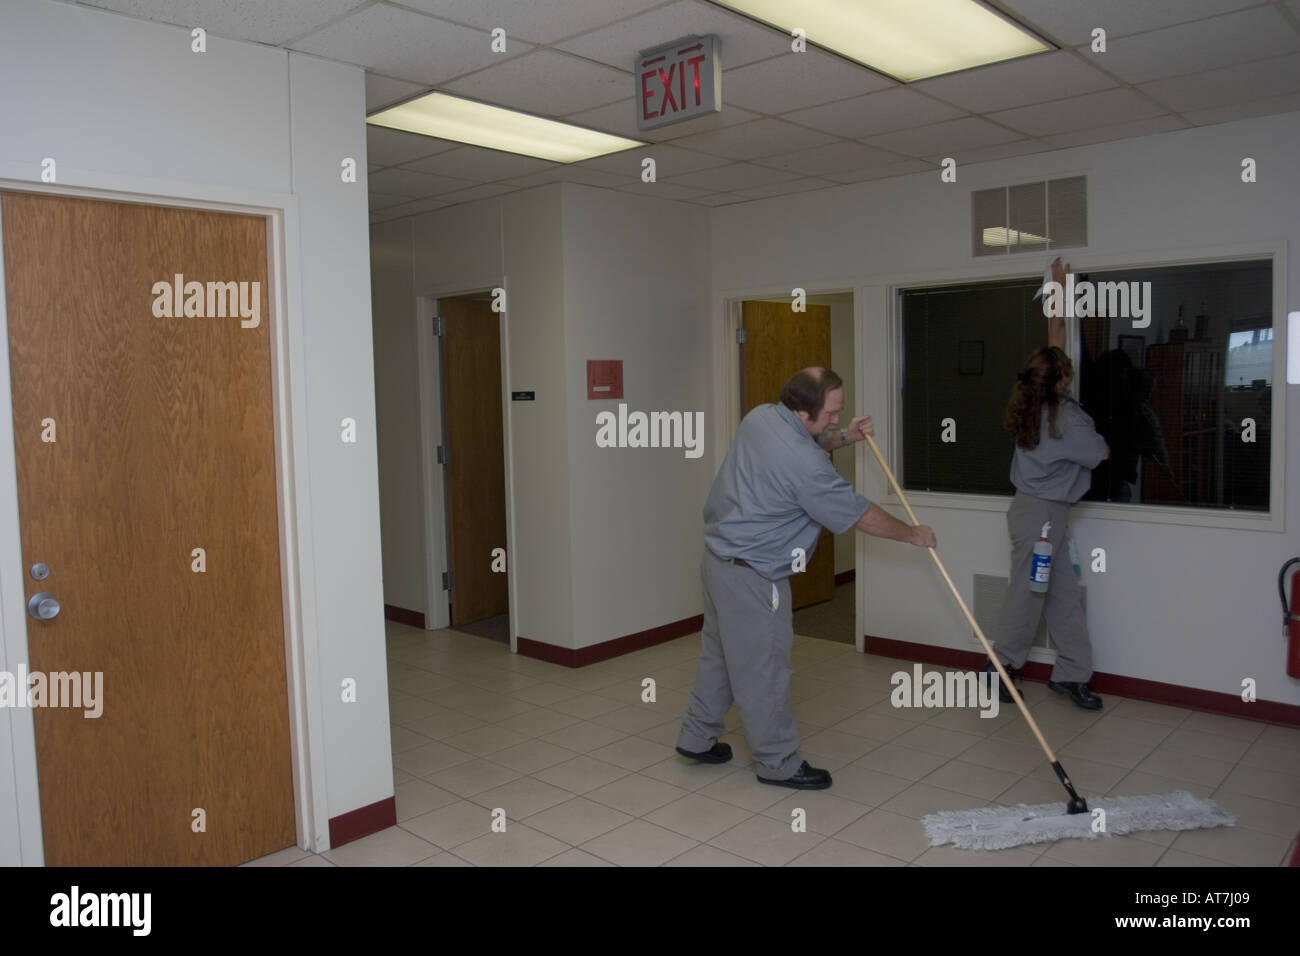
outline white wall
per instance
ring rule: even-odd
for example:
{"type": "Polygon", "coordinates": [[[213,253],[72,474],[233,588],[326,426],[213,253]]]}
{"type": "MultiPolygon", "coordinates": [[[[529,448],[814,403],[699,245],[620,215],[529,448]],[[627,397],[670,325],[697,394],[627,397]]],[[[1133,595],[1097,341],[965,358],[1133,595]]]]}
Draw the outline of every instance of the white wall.
{"type": "MultiPolygon", "coordinates": [[[[887,447],[892,409],[886,376],[891,355],[882,282],[904,273],[942,279],[1002,273],[1041,275],[1044,257],[1011,257],[1012,264],[972,260],[969,249],[971,189],[1082,173],[1088,176],[1089,247],[1068,254],[1076,268],[1113,256],[1138,264],[1147,252],[1286,239],[1288,275],[1300,275],[1300,194],[1292,176],[1300,143],[1300,114],[1291,114],[958,168],[958,183],[944,184],[936,174],[924,174],[714,209],[712,245],[715,315],[726,295],[799,286],[856,285],[864,319],[859,354],[867,357],[858,405],[876,418],[878,439],[887,447]],[[1239,166],[1246,155],[1258,160],[1259,182],[1242,184],[1239,166]]],[[[1087,574],[1089,625],[1099,671],[1236,694],[1244,677],[1256,679],[1259,698],[1300,704],[1300,684],[1286,677],[1275,581],[1281,561],[1299,551],[1300,389],[1278,387],[1273,401],[1286,410],[1285,465],[1289,488],[1276,488],[1287,531],[1226,529],[1087,517],[1098,508],[1081,505],[1076,511],[1076,536],[1082,548],[1104,547],[1109,557],[1108,574],[1087,574]]],[[[867,537],[858,576],[865,584],[865,631],[880,637],[972,649],[969,629],[924,552],[867,537]]],[[[969,603],[973,573],[1007,575],[1010,557],[1003,510],[919,507],[919,519],[936,527],[941,557],[969,603]]],[[[869,452],[859,446],[858,460],[867,497],[879,496],[885,482],[869,452]]]]}
{"type": "MultiPolygon", "coordinates": [[[[597,410],[617,408],[618,401],[586,401],[586,359],[623,358],[626,402],[631,409],[706,413],[707,382],[708,224],[708,210],[616,192],[566,184],[547,186],[411,218],[413,296],[447,294],[506,282],[507,390],[535,390],[535,402],[507,402],[514,536],[510,566],[516,603],[512,629],[519,637],[577,649],[700,614],[698,566],[703,531],[700,513],[713,473],[706,434],[704,456],[688,459],[681,449],[599,449],[595,443],[597,410]]],[[[377,341],[405,342],[413,316],[401,302],[404,273],[397,222],[373,228],[375,265],[377,341]]],[[[416,443],[419,434],[408,414],[414,392],[381,386],[379,406],[388,470],[388,444],[416,443]]],[[[415,527],[423,514],[418,488],[386,474],[384,507],[415,527]]],[[[414,357],[386,344],[380,351],[384,380],[405,381],[414,373],[414,357]]],[[[389,574],[419,557],[420,542],[405,537],[384,553],[389,574]]],[[[404,452],[393,452],[394,467],[405,468],[404,452]]],[[[399,591],[389,586],[390,604],[399,591]]]]}
{"type": "MultiPolygon", "coordinates": [[[[514,539],[509,560],[516,619],[510,623],[517,636],[565,647],[572,646],[572,573],[568,483],[568,421],[566,417],[563,256],[561,246],[561,188],[554,184],[372,227],[376,255],[397,265],[375,271],[376,297],[388,304],[376,316],[376,337],[398,343],[381,354],[382,379],[414,380],[416,355],[399,344],[415,341],[414,311],[403,303],[403,297],[438,296],[504,286],[506,293],[506,390],[532,390],[537,394],[534,402],[507,402],[508,498],[514,505],[514,539]],[[407,278],[396,248],[409,233],[412,280],[407,278]]],[[[423,561],[423,538],[413,534],[423,527],[424,507],[417,485],[385,475],[384,520],[407,521],[413,531],[385,552],[386,574],[394,573],[399,565],[423,561]]],[[[384,469],[415,466],[404,457],[418,447],[417,393],[413,388],[381,390],[379,410],[386,444],[406,445],[408,450],[384,459],[384,469]]],[[[422,596],[400,606],[427,611],[422,596]]],[[[435,553],[435,571],[445,567],[445,554],[435,553]]],[[[400,604],[395,588],[388,592],[390,603],[400,604]]]]}
{"type": "Polygon", "coordinates": [[[403,219],[371,226],[370,249],[373,335],[376,375],[376,401],[384,603],[427,614],[425,534],[421,501],[420,421],[415,298],[413,290],[412,219],[403,219]]]}
{"type": "Polygon", "coordinates": [[[709,328],[708,209],[567,183],[564,188],[565,325],[569,398],[574,627],[571,646],[580,648],[701,614],[699,564],[703,546],[702,508],[715,472],[706,434],[702,456],[688,459],[679,448],[601,448],[596,445],[596,413],[618,410],[619,400],[587,400],[586,365],[587,359],[623,359],[624,399],[629,411],[702,412],[709,424],[706,354],[709,328]]]}
{"type": "MultiPolygon", "coordinates": [[[[301,466],[299,512],[304,563],[314,572],[304,582],[309,696],[320,724],[311,728],[324,747],[318,765],[303,765],[323,785],[323,817],[316,820],[318,835],[327,835],[327,819],[392,796],[382,605],[366,217],[363,72],[269,47],[208,37],[207,53],[191,53],[189,31],[47,0],[7,0],[0,12],[0,88],[24,93],[0,98],[0,179],[38,182],[43,157],[56,159],[59,184],[228,202],[286,206],[287,301],[291,327],[300,330],[284,343],[303,379],[292,383],[301,406],[284,444],[301,466]],[[358,703],[342,705],[337,690],[343,677],[357,678],[358,703]],[[340,442],[340,419],[355,418],[360,440],[353,446],[340,442]],[[361,174],[355,185],[340,182],[342,158],[354,157],[361,174]]],[[[40,836],[33,818],[19,818],[13,794],[35,794],[30,711],[0,711],[0,864],[18,863],[20,834],[40,836]]],[[[1,665],[10,670],[25,658],[22,575],[16,537],[16,482],[11,465],[0,473],[0,524],[9,531],[0,555],[1,665]]],[[[22,859],[33,860],[36,846],[24,843],[22,859]]]]}

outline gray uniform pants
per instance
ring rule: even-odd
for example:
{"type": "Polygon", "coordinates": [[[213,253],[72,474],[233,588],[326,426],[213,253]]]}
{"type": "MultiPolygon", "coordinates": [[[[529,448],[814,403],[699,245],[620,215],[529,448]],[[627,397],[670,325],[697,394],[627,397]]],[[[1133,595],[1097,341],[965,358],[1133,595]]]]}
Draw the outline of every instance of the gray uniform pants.
{"type": "Polygon", "coordinates": [[[797,773],[803,761],[798,755],[800,740],[791,709],[790,685],[793,636],[790,582],[787,578],[774,583],[753,570],[721,560],[706,548],[701,565],[704,605],[701,654],[694,688],[677,745],[690,752],[708,751],[725,729],[724,717],[735,700],[758,775],[768,779],[786,779],[797,773]],[[773,609],[774,586],[778,605],[773,609]]]}
{"type": "Polygon", "coordinates": [[[1007,515],[1012,554],[1010,579],[996,638],[995,650],[1004,666],[1020,668],[1027,659],[1040,616],[1045,615],[1057,656],[1050,680],[1058,682],[1087,682],[1092,676],[1091,647],[1083,612],[1081,588],[1072,568],[1066,541],[1070,507],[1068,503],[1045,500],[1017,491],[1007,515]],[[1029,585],[1034,546],[1040,538],[1042,525],[1049,520],[1053,523],[1049,533],[1052,559],[1047,593],[1031,592],[1029,585]]]}

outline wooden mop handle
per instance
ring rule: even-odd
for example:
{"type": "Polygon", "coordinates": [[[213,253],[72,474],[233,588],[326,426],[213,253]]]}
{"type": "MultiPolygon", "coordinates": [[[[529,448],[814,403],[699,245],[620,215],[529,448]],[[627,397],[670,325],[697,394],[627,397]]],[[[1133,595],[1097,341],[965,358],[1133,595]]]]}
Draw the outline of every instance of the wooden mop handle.
{"type": "MultiPolygon", "coordinates": [[[[1011,681],[975,619],[965,603],[940,559],[934,546],[927,549],[973,630],[1015,701],[1051,762],[1055,763],[1056,759],[1050,747],[1030,714],[1019,693],[1011,681]]],[[[885,461],[872,436],[866,435],[866,439],[877,460],[887,476],[895,492],[899,497],[914,526],[920,524],[892,471],[885,461]]]]}

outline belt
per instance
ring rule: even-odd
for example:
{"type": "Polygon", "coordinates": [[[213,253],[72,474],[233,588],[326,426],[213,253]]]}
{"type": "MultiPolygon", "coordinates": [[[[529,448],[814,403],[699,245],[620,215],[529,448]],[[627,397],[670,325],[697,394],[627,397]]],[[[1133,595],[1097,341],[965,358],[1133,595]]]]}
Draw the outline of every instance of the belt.
{"type": "Polygon", "coordinates": [[[736,565],[747,568],[752,567],[747,562],[742,559],[738,558],[732,558],[727,560],[736,565]]]}

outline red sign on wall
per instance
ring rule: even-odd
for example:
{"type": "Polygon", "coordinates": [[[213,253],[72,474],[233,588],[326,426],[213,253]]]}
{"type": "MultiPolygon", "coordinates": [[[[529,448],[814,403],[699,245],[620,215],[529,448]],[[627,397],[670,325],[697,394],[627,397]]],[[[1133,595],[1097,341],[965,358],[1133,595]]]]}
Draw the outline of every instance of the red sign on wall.
{"type": "Polygon", "coordinates": [[[605,399],[623,399],[623,379],[622,360],[588,360],[587,365],[588,400],[605,399]]]}

